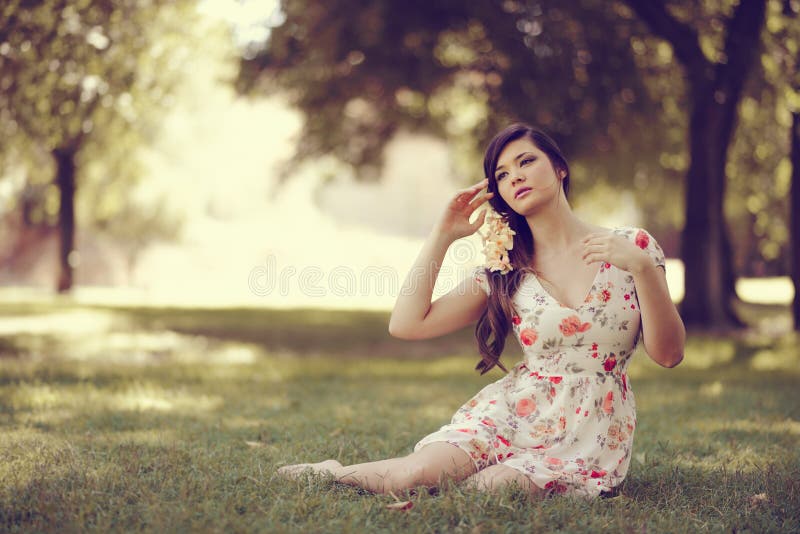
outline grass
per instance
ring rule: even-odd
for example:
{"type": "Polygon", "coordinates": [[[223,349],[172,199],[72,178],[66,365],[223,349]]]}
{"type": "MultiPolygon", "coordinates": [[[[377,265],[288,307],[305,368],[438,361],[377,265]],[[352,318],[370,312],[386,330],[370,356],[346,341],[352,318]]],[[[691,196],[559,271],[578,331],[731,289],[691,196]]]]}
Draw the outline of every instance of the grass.
{"type": "MultiPolygon", "coordinates": [[[[478,358],[469,329],[428,343],[393,340],[386,334],[387,314],[354,312],[113,308],[78,306],[65,302],[0,304],[0,531],[160,531],[303,532],[406,531],[420,532],[619,531],[798,532],[800,526],[800,406],[796,394],[800,370],[797,335],[768,336],[755,331],[736,337],[690,336],[684,364],[665,370],[650,362],[640,346],[630,373],[639,412],[631,469],[617,497],[588,501],[561,497],[530,503],[511,489],[493,496],[452,486],[435,493],[418,492],[409,511],[385,509],[394,499],[316,478],[304,483],[275,478],[274,469],[283,464],[334,458],[346,465],[408,454],[418,439],[447,422],[457,407],[486,384],[503,376],[498,369],[481,378],[472,370],[478,358]]],[[[786,308],[752,309],[743,310],[748,319],[785,315],[786,308]]],[[[517,360],[520,351],[509,339],[508,365],[517,360]]]]}

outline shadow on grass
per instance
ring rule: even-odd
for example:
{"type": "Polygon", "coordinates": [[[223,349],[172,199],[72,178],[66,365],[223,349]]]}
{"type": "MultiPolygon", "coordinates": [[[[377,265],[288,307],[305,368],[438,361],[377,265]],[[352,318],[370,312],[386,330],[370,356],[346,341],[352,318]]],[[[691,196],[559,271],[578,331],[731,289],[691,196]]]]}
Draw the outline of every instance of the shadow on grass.
{"type": "MultiPolygon", "coordinates": [[[[288,483],[270,476],[278,465],[331,458],[350,464],[409,454],[416,441],[448,421],[457,408],[485,385],[504,376],[499,369],[481,377],[473,369],[478,357],[470,328],[430,343],[392,340],[386,331],[389,315],[364,312],[142,309],[98,308],[81,325],[107,313],[109,329],[72,335],[60,325],[0,336],[0,436],[0,530],[303,531],[497,531],[502,530],[631,531],[797,531],[800,527],[798,439],[800,412],[795,392],[799,379],[795,338],[693,336],[683,365],[667,371],[650,362],[640,348],[631,366],[631,384],[636,396],[638,419],[631,469],[617,496],[589,502],[560,498],[526,504],[512,498],[457,491],[416,495],[413,509],[399,513],[384,509],[393,499],[357,490],[288,483]]],[[[502,359],[509,367],[520,358],[511,351],[502,359]]],[[[20,314],[34,321],[41,308],[20,314]]]]}

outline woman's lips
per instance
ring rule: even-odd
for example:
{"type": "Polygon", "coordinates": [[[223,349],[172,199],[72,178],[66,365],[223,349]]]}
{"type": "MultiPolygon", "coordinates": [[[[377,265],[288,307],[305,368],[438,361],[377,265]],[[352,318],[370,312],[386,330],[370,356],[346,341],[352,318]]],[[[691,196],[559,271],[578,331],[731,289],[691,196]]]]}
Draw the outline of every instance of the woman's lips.
{"type": "Polygon", "coordinates": [[[515,196],[515,198],[520,198],[530,192],[532,190],[529,188],[522,188],[515,196]]]}

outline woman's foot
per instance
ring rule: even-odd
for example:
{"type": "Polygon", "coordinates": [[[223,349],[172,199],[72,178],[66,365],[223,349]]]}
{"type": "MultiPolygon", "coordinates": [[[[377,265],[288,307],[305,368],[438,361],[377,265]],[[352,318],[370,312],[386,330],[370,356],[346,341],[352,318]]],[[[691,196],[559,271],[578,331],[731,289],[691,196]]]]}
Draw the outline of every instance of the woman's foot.
{"type": "Polygon", "coordinates": [[[334,475],[333,470],[339,468],[343,467],[341,463],[336,460],[330,459],[317,463],[306,463],[289,465],[281,467],[277,471],[278,475],[286,476],[290,478],[297,478],[304,473],[329,474],[334,475]]]}

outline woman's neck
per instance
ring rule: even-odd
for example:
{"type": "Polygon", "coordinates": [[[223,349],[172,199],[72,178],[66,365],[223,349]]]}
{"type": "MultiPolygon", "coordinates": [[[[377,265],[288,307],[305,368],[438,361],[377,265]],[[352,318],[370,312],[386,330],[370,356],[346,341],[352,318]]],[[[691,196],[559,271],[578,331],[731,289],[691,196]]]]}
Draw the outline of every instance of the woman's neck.
{"type": "Polygon", "coordinates": [[[541,211],[527,216],[526,219],[531,230],[535,244],[536,256],[545,258],[564,254],[573,248],[579,240],[591,230],[591,226],[584,222],[574,215],[563,197],[559,207],[555,206],[551,209],[541,211]]]}

